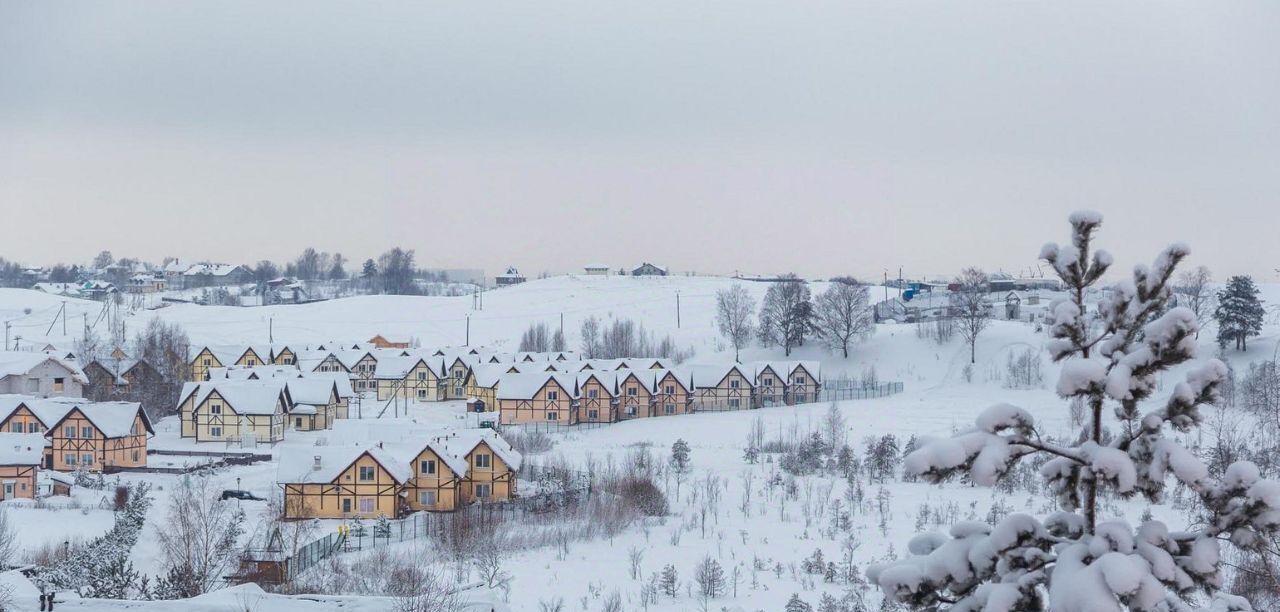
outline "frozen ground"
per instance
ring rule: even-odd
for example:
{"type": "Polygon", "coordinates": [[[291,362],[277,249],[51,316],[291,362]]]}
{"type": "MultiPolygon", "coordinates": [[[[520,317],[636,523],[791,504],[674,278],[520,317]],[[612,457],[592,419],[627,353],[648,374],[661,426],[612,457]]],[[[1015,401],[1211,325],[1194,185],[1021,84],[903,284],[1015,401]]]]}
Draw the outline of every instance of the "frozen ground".
{"type": "MultiPolygon", "coordinates": [[[[769,436],[796,426],[802,431],[817,427],[827,410],[826,404],[641,420],[559,435],[552,451],[531,461],[557,456],[575,463],[616,461],[640,445],[665,458],[676,438],[690,443],[693,469],[676,499],[674,482],[669,482],[672,515],[635,526],[616,538],[571,544],[566,554],[549,548],[518,553],[505,564],[514,577],[509,597],[511,610],[537,610],[540,602],[563,598],[566,610],[596,610],[617,589],[627,610],[639,609],[640,582],[630,578],[628,550],[642,550],[641,572],[646,578],[667,564],[676,566],[683,584],[691,579],[695,562],[707,554],[740,576],[736,593],[711,602],[711,609],[779,610],[794,591],[813,605],[821,592],[840,593],[848,588],[799,571],[801,560],[820,548],[828,560],[840,560],[847,547],[858,567],[900,552],[917,528],[934,529],[936,519],[985,518],[991,510],[1046,512],[1044,497],[950,484],[939,486],[896,481],[863,484],[862,502],[850,513],[849,530],[831,530],[831,501],[846,499],[844,479],[819,476],[798,479],[799,499],[782,502],[778,490],[764,486],[778,471],[775,463],[747,464],[741,451],[753,419],[761,418],[769,436]],[[700,514],[709,477],[718,484],[721,500],[703,524],[700,514]],[[742,500],[749,480],[754,495],[744,511],[742,500]]],[[[715,291],[735,282],[717,278],[589,278],[570,275],[486,293],[484,311],[471,311],[471,298],[362,297],[301,306],[232,308],[180,305],[129,318],[134,330],[151,315],[182,324],[195,344],[264,341],[269,318],[279,342],[366,338],[378,332],[393,339],[414,337],[425,346],[463,344],[467,314],[471,315],[471,344],[511,351],[522,329],[539,320],[557,326],[562,312],[571,345],[576,344],[578,322],[587,315],[633,318],[697,351],[694,361],[725,359],[713,323],[715,291]],[[676,327],[675,292],[680,291],[681,325],[676,327]]],[[[1003,385],[1007,357],[1028,349],[1039,352],[1045,337],[1028,324],[997,321],[981,336],[970,381],[964,375],[969,353],[958,338],[942,347],[918,336],[915,324],[883,325],[845,361],[814,345],[803,347],[792,356],[822,360],[827,378],[845,372],[856,377],[872,366],[881,380],[903,380],[907,391],[894,397],[839,403],[851,443],[860,456],[864,437],[894,434],[902,445],[912,435],[944,435],[969,425],[980,410],[1000,401],[1028,408],[1052,435],[1072,433],[1067,407],[1050,391],[1058,368],[1045,360],[1043,384],[1033,389],[1010,390],[1003,385]]],[[[30,548],[64,535],[89,537],[110,527],[107,511],[37,510],[6,502],[15,521],[26,530],[21,545],[30,548]]],[[[154,482],[156,501],[132,560],[139,571],[158,574],[160,559],[156,534],[175,476],[124,476],[154,482]]],[[[0,316],[16,315],[27,330],[43,317],[45,327],[63,300],[24,291],[0,291],[0,316]]],[[[271,597],[260,609],[299,610],[326,609],[387,610],[388,600],[375,598],[311,599],[271,597]]],[[[274,464],[266,463],[218,472],[220,487],[243,487],[264,496],[274,492],[274,464]]],[[[172,607],[143,604],[80,602],[65,609],[142,609],[225,610],[243,593],[227,592],[172,607]]],[[[1262,336],[1251,341],[1248,354],[1227,353],[1237,370],[1272,355],[1280,336],[1274,313],[1262,336]]],[[[400,423],[453,423],[463,412],[458,403],[413,405],[400,423]]],[[[154,448],[190,449],[194,443],[179,439],[172,419],[160,422],[154,448]]],[[[700,608],[682,587],[678,598],[663,597],[651,610],[674,611],[700,608]]],[[[1106,504],[1105,513],[1136,519],[1148,506],[1135,502],[1106,504]]],[[[335,433],[291,433],[284,445],[308,445],[335,433]]],[[[1166,504],[1150,510],[1176,527],[1183,525],[1182,512],[1166,504]]],[[[266,517],[262,502],[242,502],[253,528],[266,517]]],[[[67,302],[73,324],[80,312],[96,312],[97,303],[67,302]]],[[[742,358],[780,357],[775,349],[752,348],[742,358]]],[[[1280,285],[1263,285],[1268,304],[1280,303],[1280,285]]],[[[1216,353],[1211,330],[1202,336],[1202,357],[1216,353]]],[[[745,283],[759,299],[767,286],[745,283]]],[[[878,594],[867,592],[867,603],[878,605],[878,594]]],[[[380,425],[360,435],[382,436],[380,425]]]]}

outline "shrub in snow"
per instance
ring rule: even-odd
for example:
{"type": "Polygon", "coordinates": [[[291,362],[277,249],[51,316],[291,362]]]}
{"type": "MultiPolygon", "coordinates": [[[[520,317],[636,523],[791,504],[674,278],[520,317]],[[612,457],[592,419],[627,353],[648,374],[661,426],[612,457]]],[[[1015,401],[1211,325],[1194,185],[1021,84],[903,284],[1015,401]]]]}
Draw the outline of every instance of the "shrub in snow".
{"type": "Polygon", "coordinates": [[[142,483],[134,486],[123,510],[116,513],[114,525],[111,530],[87,544],[74,554],[50,567],[37,568],[31,577],[34,584],[59,590],[76,590],[82,597],[123,598],[129,595],[137,577],[128,561],[129,554],[137,540],[151,503],[148,484],[142,483]]]}
{"type": "Polygon", "coordinates": [[[979,415],[975,428],[947,439],[928,441],[905,459],[905,470],[936,482],[964,474],[978,485],[990,486],[1006,476],[1024,456],[1049,455],[1039,471],[1063,510],[1042,519],[1023,514],[1008,514],[993,525],[971,521],[955,523],[947,535],[923,534],[910,541],[908,557],[869,568],[868,575],[888,599],[920,609],[991,612],[1050,609],[1062,612],[1189,610],[1205,602],[1214,611],[1251,610],[1246,600],[1223,593],[1221,542],[1256,550],[1280,529],[1280,482],[1263,479],[1255,465],[1240,461],[1229,466],[1221,477],[1213,477],[1202,462],[1166,433],[1189,431],[1201,422],[1200,407],[1218,400],[1218,386],[1228,373],[1225,365],[1215,359],[1192,368],[1163,405],[1143,412],[1138,406],[1153,393],[1157,374],[1194,356],[1196,316],[1185,308],[1166,309],[1171,274],[1189,250],[1180,244],[1167,248],[1151,267],[1136,266],[1132,279],[1118,283],[1097,306],[1098,325],[1086,321],[1083,296],[1112,264],[1106,251],[1091,252],[1091,240],[1102,219],[1095,213],[1076,213],[1070,218],[1074,230],[1071,245],[1047,245],[1040,253],[1054,268],[1073,298],[1055,306],[1049,349],[1055,360],[1066,360],[1056,389],[1065,399],[1082,398],[1088,415],[1087,435],[1072,447],[1045,442],[1029,412],[1010,405],[995,405],[979,415]],[[1160,502],[1169,474],[1199,498],[1206,519],[1184,531],[1172,531],[1161,521],[1147,520],[1134,527],[1121,520],[1098,520],[1098,489],[1160,502]],[[1109,440],[1103,437],[1102,419],[1109,404],[1121,427],[1109,440]]]}

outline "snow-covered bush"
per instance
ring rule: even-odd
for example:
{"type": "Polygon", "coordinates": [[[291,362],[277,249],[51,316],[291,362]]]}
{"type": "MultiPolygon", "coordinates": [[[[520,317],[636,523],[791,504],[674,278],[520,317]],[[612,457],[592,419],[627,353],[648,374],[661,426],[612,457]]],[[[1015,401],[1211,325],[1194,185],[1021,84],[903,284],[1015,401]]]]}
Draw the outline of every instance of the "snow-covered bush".
{"type": "Polygon", "coordinates": [[[74,590],[86,597],[127,597],[135,585],[137,574],[127,562],[131,550],[136,543],[152,501],[147,483],[134,485],[124,509],[116,513],[114,525],[111,530],[82,547],[78,552],[53,566],[36,569],[31,579],[37,585],[60,590],[74,590]]]}
{"type": "Polygon", "coordinates": [[[1221,544],[1226,541],[1244,550],[1257,550],[1280,529],[1280,482],[1263,479],[1253,463],[1236,462],[1217,476],[1167,433],[1187,432],[1201,423],[1200,407],[1218,400],[1218,386],[1228,373],[1225,365],[1214,359],[1191,368],[1163,405],[1142,413],[1138,406],[1154,392],[1157,374],[1194,357],[1197,321],[1186,308],[1165,309],[1170,296],[1169,278],[1189,249],[1177,243],[1161,253],[1152,267],[1136,266],[1131,280],[1121,281],[1098,303],[1096,329],[1086,318],[1084,295],[1113,263],[1110,254],[1101,250],[1091,253],[1092,238],[1102,221],[1096,212],[1073,213],[1072,245],[1047,244],[1040,253],[1053,267],[1074,298],[1054,304],[1049,353],[1064,364],[1056,390],[1064,399],[1083,398],[1088,412],[1087,433],[1070,446],[1045,441],[1028,411],[1009,405],[993,405],[978,416],[975,428],[950,438],[926,441],[905,460],[905,470],[937,482],[963,474],[977,484],[989,487],[1008,474],[1016,462],[1032,453],[1053,456],[1039,470],[1063,510],[1041,519],[1024,514],[1009,514],[994,525],[965,521],[952,526],[948,534],[926,533],[911,539],[908,557],[870,568],[868,574],[888,599],[919,609],[990,612],[1051,609],[1060,612],[1190,610],[1205,603],[1214,611],[1251,610],[1247,600],[1224,593],[1221,544]],[[1135,527],[1122,520],[1099,520],[1099,489],[1161,502],[1170,474],[1199,499],[1205,519],[1179,532],[1158,521],[1148,519],[1135,527]],[[1113,407],[1119,431],[1104,438],[1103,421],[1106,406],[1113,407]]]}

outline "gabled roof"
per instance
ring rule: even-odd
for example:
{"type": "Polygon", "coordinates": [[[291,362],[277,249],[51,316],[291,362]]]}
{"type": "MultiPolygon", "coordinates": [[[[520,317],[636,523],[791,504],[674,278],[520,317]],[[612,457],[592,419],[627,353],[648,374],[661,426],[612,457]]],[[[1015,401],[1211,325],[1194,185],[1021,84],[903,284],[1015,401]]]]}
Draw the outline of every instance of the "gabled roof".
{"type": "Polygon", "coordinates": [[[380,379],[403,379],[420,364],[424,365],[438,378],[443,377],[438,367],[433,367],[432,362],[437,360],[433,357],[429,358],[415,355],[403,356],[396,355],[379,359],[376,363],[374,377],[380,379]]]}
{"type": "Polygon", "coordinates": [[[0,351],[0,378],[8,376],[23,376],[37,367],[47,362],[51,362],[67,370],[73,379],[83,384],[88,384],[88,380],[78,365],[67,360],[44,353],[40,353],[16,351],[0,351]]]}
{"type": "Polygon", "coordinates": [[[687,366],[687,370],[691,372],[692,382],[695,389],[707,389],[716,387],[728,377],[731,372],[735,370],[744,378],[748,387],[755,387],[754,369],[745,369],[738,364],[706,364],[687,366]]]}
{"type": "Polygon", "coordinates": [[[663,380],[670,376],[679,384],[682,386],[684,391],[689,392],[693,391],[692,371],[687,368],[677,368],[675,369],[656,369],[652,370],[655,378],[655,387],[660,387],[663,380]]]}
{"type": "Polygon", "coordinates": [[[619,372],[613,371],[607,371],[588,370],[577,373],[577,378],[578,386],[580,391],[587,384],[589,380],[594,380],[604,387],[611,396],[616,396],[618,391],[619,372]]]}
{"type": "Polygon", "coordinates": [[[471,367],[468,375],[468,379],[473,381],[476,386],[488,388],[498,385],[507,374],[512,364],[479,364],[471,367]]]}
{"type": "Polygon", "coordinates": [[[310,379],[330,380],[334,383],[339,398],[350,398],[355,396],[350,377],[343,373],[339,372],[306,372],[303,377],[310,379]]]}
{"type": "Polygon", "coordinates": [[[350,467],[361,457],[367,454],[373,459],[398,483],[404,483],[412,477],[412,473],[403,460],[398,459],[383,448],[361,444],[340,446],[309,446],[302,448],[285,448],[278,457],[277,482],[283,484],[314,484],[331,483],[350,467]],[[315,465],[319,456],[319,468],[315,465]]]}
{"type": "Polygon", "coordinates": [[[286,386],[292,401],[296,405],[325,406],[336,400],[336,395],[333,380],[310,378],[294,378],[286,381],[286,386]]]}
{"type": "Polygon", "coordinates": [[[429,450],[439,458],[442,463],[459,478],[466,477],[469,465],[465,454],[460,454],[457,449],[448,446],[442,436],[431,436],[426,445],[416,444],[408,444],[388,445],[387,449],[395,456],[400,458],[409,465],[411,472],[416,467],[411,463],[425,451],[429,450]]]}
{"type": "Polygon", "coordinates": [[[576,395],[576,379],[574,375],[562,373],[535,373],[504,374],[496,393],[496,399],[532,399],[548,382],[553,380],[572,397],[576,395]]]}
{"type": "Polygon", "coordinates": [[[8,418],[21,407],[26,407],[42,424],[47,429],[62,419],[68,411],[75,407],[76,403],[84,401],[78,398],[68,398],[58,397],[46,399],[23,395],[9,394],[0,396],[0,422],[8,418]]]}
{"type": "Polygon", "coordinates": [[[285,389],[284,379],[267,379],[265,380],[247,380],[239,381],[231,380],[217,381],[211,380],[200,384],[195,403],[198,407],[215,391],[238,414],[270,415],[276,413],[276,405],[285,389]]]}
{"type": "Polygon", "coordinates": [[[57,422],[50,426],[45,436],[52,435],[58,426],[70,416],[78,412],[84,415],[106,438],[119,438],[131,435],[131,431],[136,417],[141,416],[146,432],[154,434],[152,423],[138,402],[110,401],[112,402],[86,402],[74,404],[57,422]]]}
{"type": "Polygon", "coordinates": [[[619,386],[625,385],[627,381],[634,379],[651,394],[656,392],[656,381],[653,370],[638,370],[623,369],[615,371],[619,386]]]}
{"type": "Polygon", "coordinates": [[[522,455],[509,444],[494,430],[486,428],[452,430],[440,438],[446,447],[464,458],[483,442],[512,470],[518,470],[522,462],[522,455]]]}

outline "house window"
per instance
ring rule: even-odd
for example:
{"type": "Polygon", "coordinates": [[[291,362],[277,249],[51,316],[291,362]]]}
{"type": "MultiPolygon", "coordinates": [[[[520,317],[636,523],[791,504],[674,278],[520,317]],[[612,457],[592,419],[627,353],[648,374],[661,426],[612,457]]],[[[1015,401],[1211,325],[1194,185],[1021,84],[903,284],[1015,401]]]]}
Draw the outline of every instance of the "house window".
{"type": "Polygon", "coordinates": [[[637,407],[633,404],[629,404],[626,408],[626,412],[628,416],[635,416],[637,412],[637,407]]]}
{"type": "Polygon", "coordinates": [[[476,484],[474,490],[476,498],[485,499],[491,498],[492,493],[492,488],[490,484],[476,484]]]}
{"type": "Polygon", "coordinates": [[[93,454],[82,454],[82,463],[87,466],[93,464],[93,454]]]}
{"type": "Polygon", "coordinates": [[[36,422],[29,422],[27,425],[27,429],[28,433],[39,433],[39,427],[36,422]]]}
{"type": "Polygon", "coordinates": [[[220,415],[222,412],[222,406],[219,404],[210,404],[210,413],[220,415]]]}
{"type": "Polygon", "coordinates": [[[352,510],[352,503],[351,499],[347,498],[342,500],[342,513],[350,513],[352,510]]]}
{"type": "Polygon", "coordinates": [[[593,399],[597,399],[598,397],[598,390],[596,389],[589,389],[588,392],[588,398],[593,399]]]}
{"type": "Polygon", "coordinates": [[[93,438],[93,431],[92,427],[87,426],[83,426],[81,429],[81,437],[86,439],[93,438]]]}
{"type": "Polygon", "coordinates": [[[588,417],[590,420],[594,420],[598,419],[598,410],[589,410],[588,413],[588,417]]]}
{"type": "Polygon", "coordinates": [[[222,435],[222,428],[219,426],[211,426],[210,429],[210,436],[216,438],[220,438],[222,435]]]}
{"type": "Polygon", "coordinates": [[[762,383],[764,386],[771,387],[773,386],[773,378],[771,377],[766,377],[762,379],[762,383]]]}
{"type": "Polygon", "coordinates": [[[437,493],[434,491],[419,491],[419,503],[423,506],[434,506],[437,502],[437,493]]]}
{"type": "Polygon", "coordinates": [[[665,388],[665,393],[668,394],[674,394],[675,392],[675,386],[673,385],[667,385],[665,388]]]}
{"type": "Polygon", "coordinates": [[[20,422],[16,422],[11,425],[11,431],[15,433],[23,433],[23,424],[20,422]]]}
{"type": "Polygon", "coordinates": [[[547,391],[547,401],[558,401],[558,391],[547,391]]]}
{"type": "Polygon", "coordinates": [[[419,400],[423,400],[427,398],[426,390],[424,389],[418,389],[417,392],[417,397],[419,400]]]}
{"type": "Polygon", "coordinates": [[[426,373],[424,372],[417,372],[417,380],[421,381],[425,381],[426,379],[426,373]]]}
{"type": "Polygon", "coordinates": [[[740,400],[737,398],[732,398],[728,400],[728,404],[730,408],[740,408],[740,400]]]}
{"type": "Polygon", "coordinates": [[[474,463],[475,467],[480,468],[487,468],[491,467],[491,456],[488,454],[477,454],[474,458],[474,463]]]}
{"type": "Polygon", "coordinates": [[[76,438],[76,433],[77,431],[75,426],[69,426],[64,426],[64,437],[72,439],[76,438]]]}
{"type": "Polygon", "coordinates": [[[132,452],[132,461],[136,462],[139,461],[139,451],[135,450],[133,451],[132,452]]]}
{"type": "Polygon", "coordinates": [[[627,395],[631,397],[633,397],[637,396],[637,389],[634,387],[628,387],[627,390],[627,395]]]}
{"type": "Polygon", "coordinates": [[[548,411],[547,414],[547,421],[558,421],[558,413],[554,411],[548,411]]]}
{"type": "MultiPolygon", "coordinates": [[[[375,478],[375,468],[372,466],[359,466],[359,481],[373,481],[375,478]]],[[[362,503],[363,505],[363,498],[362,503]]]]}
{"type": "Polygon", "coordinates": [[[64,462],[69,465],[76,465],[77,461],[77,458],[75,454],[64,454],[64,462]]]}
{"type": "Polygon", "coordinates": [[[664,407],[664,413],[670,415],[675,414],[675,404],[666,404],[664,407]]]}
{"type": "Polygon", "coordinates": [[[420,463],[420,474],[431,475],[436,474],[436,464],[435,460],[422,460],[420,463]]]}
{"type": "Polygon", "coordinates": [[[797,376],[793,379],[794,384],[801,385],[805,384],[805,378],[802,376],[797,376]]]}
{"type": "Polygon", "coordinates": [[[295,428],[301,429],[303,426],[303,418],[301,417],[296,417],[295,420],[295,428]]]}
{"type": "Polygon", "coordinates": [[[63,392],[64,388],[64,378],[56,377],[54,380],[53,386],[54,392],[58,393],[63,392]]]}
{"type": "Polygon", "coordinates": [[[204,359],[203,362],[203,366],[207,368],[207,367],[211,367],[211,360],[209,359],[204,359]]]}
{"type": "Polygon", "coordinates": [[[729,381],[729,387],[732,389],[738,389],[740,384],[739,380],[734,379],[729,381]]]}
{"type": "Polygon", "coordinates": [[[376,509],[376,499],[371,497],[363,497],[359,499],[359,507],[361,513],[373,513],[376,509]]]}

